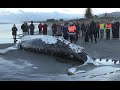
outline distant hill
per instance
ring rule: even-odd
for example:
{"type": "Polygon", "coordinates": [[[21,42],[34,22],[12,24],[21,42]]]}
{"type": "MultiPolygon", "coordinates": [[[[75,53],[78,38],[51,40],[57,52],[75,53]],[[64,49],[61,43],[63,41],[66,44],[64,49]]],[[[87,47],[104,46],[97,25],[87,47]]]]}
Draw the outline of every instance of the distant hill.
{"type": "Polygon", "coordinates": [[[41,21],[49,19],[57,19],[55,20],[62,19],[74,19],[83,17],[83,15],[75,14],[69,14],[54,12],[50,13],[46,13],[34,12],[25,12],[20,10],[18,13],[4,12],[0,13],[0,23],[16,22],[25,21],[32,21],[30,20],[37,21],[41,21]]]}
{"type": "MultiPolygon", "coordinates": [[[[107,16],[112,17],[120,17],[120,12],[114,12],[110,13],[107,13],[107,16]]],[[[102,17],[106,14],[105,13],[97,16],[102,17]]]]}
{"type": "MultiPolygon", "coordinates": [[[[83,18],[84,16],[84,14],[72,14],[72,11],[71,14],[60,13],[58,12],[53,12],[49,13],[48,11],[48,13],[38,12],[25,12],[21,10],[20,9],[18,13],[5,12],[5,11],[1,13],[0,14],[0,23],[11,23],[12,21],[12,23],[16,22],[25,21],[32,21],[30,20],[37,21],[46,21],[48,19],[53,19],[57,20],[61,19],[68,20],[72,19],[83,18]]],[[[112,17],[120,17],[120,12],[114,12],[110,13],[107,13],[107,16],[112,17]]],[[[103,17],[105,14],[106,13],[98,15],[96,16],[100,17],[103,17]]]]}

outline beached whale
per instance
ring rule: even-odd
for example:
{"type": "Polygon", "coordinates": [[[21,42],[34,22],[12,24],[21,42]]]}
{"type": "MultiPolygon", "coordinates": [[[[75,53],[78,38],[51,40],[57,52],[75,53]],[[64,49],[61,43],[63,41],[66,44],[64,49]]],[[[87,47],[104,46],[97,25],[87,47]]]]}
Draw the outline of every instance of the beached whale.
{"type": "MultiPolygon", "coordinates": [[[[79,61],[83,64],[82,66],[85,66],[89,64],[87,63],[91,63],[97,66],[107,65],[111,65],[120,64],[120,60],[106,59],[96,59],[98,58],[94,59],[92,58],[87,54],[83,51],[84,48],[80,46],[73,43],[70,43],[70,42],[66,40],[61,37],[55,37],[47,35],[28,35],[23,37],[17,42],[17,44],[15,46],[9,47],[5,49],[1,49],[0,52],[0,54],[6,54],[8,51],[20,49],[28,51],[30,51],[43,54],[51,55],[63,58],[79,61]]],[[[81,69],[81,65],[79,66],[72,67],[68,69],[68,73],[73,74],[79,73],[80,72],[84,72],[86,71],[82,70],[81,69]]]]}
{"type": "Polygon", "coordinates": [[[81,64],[84,64],[87,60],[88,58],[86,53],[81,50],[84,49],[84,48],[80,46],[73,43],[71,43],[63,38],[64,37],[55,37],[47,35],[28,35],[23,37],[17,42],[17,44],[15,46],[9,47],[5,49],[1,49],[0,52],[0,54],[5,54],[9,51],[18,49],[22,49],[28,51],[30,51],[38,53],[50,55],[59,57],[67,59],[71,59],[72,60],[81,62],[81,64]]]}
{"type": "Polygon", "coordinates": [[[71,43],[63,38],[64,37],[55,37],[47,35],[28,35],[23,37],[22,37],[18,44],[17,44],[19,49],[23,49],[27,51],[30,51],[38,53],[50,55],[63,58],[70,59],[74,60],[79,61],[83,64],[84,63],[87,61],[87,54],[81,50],[84,49],[84,48],[73,43],[71,43]]]}

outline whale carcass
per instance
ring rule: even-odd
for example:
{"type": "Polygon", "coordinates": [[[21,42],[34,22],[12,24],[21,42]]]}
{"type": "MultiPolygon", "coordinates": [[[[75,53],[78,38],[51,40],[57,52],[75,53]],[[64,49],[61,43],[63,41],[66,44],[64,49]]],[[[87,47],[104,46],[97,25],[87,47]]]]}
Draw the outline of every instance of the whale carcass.
{"type": "MultiPolygon", "coordinates": [[[[68,73],[71,74],[76,74],[82,72],[86,72],[85,70],[81,70],[82,68],[80,67],[83,67],[89,64],[90,63],[94,64],[96,66],[111,65],[120,64],[120,59],[108,59],[110,58],[106,59],[92,58],[87,54],[83,51],[84,48],[80,46],[73,43],[70,43],[70,42],[66,40],[61,37],[55,37],[47,35],[28,35],[23,37],[17,42],[17,44],[15,46],[9,47],[5,49],[1,49],[0,52],[0,54],[6,54],[8,51],[20,49],[28,51],[30,51],[42,54],[52,55],[58,57],[74,60],[79,61],[83,64],[81,65],[72,67],[68,69],[68,73]]],[[[94,66],[93,68],[95,68],[94,66]]]]}
{"type": "Polygon", "coordinates": [[[85,63],[87,61],[87,57],[86,53],[81,50],[84,49],[84,48],[75,44],[71,43],[63,38],[61,37],[55,37],[47,35],[28,35],[23,37],[22,37],[18,44],[19,49],[23,49],[27,51],[30,51],[39,53],[44,54],[51,55],[63,58],[75,60],[82,62],[80,63],[85,63]]]}

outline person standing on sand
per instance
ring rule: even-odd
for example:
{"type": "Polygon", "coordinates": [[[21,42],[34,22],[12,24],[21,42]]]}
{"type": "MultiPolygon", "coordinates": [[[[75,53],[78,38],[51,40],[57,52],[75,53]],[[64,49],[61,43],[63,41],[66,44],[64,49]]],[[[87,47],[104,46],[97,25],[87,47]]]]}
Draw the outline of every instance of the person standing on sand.
{"type": "Polygon", "coordinates": [[[43,35],[47,35],[47,30],[48,24],[47,26],[46,21],[43,25],[43,35]]]}
{"type": "Polygon", "coordinates": [[[30,34],[33,35],[34,33],[35,26],[34,25],[32,20],[31,23],[29,27],[30,31],[30,34]]]}
{"type": "Polygon", "coordinates": [[[64,23],[63,30],[63,38],[67,40],[68,40],[69,36],[68,32],[68,28],[67,23],[64,23]]]}
{"type": "Polygon", "coordinates": [[[38,24],[39,34],[41,34],[43,26],[41,22],[40,22],[39,26],[38,24]]]}
{"type": "Polygon", "coordinates": [[[27,23],[25,21],[24,24],[21,25],[21,28],[23,32],[23,36],[28,35],[29,35],[29,28],[27,23]]]}
{"type": "Polygon", "coordinates": [[[12,28],[12,36],[13,34],[14,43],[16,43],[16,39],[17,31],[18,30],[15,24],[14,24],[12,28]]]}
{"type": "Polygon", "coordinates": [[[13,39],[16,39],[17,31],[18,30],[15,24],[14,24],[12,28],[12,31],[13,39]]]}
{"type": "Polygon", "coordinates": [[[25,27],[26,31],[26,35],[29,35],[30,34],[29,29],[28,23],[26,23],[25,27]]]}
{"type": "Polygon", "coordinates": [[[115,39],[115,22],[113,20],[112,25],[112,38],[115,39]]]}
{"type": "Polygon", "coordinates": [[[115,38],[118,39],[119,39],[119,29],[120,23],[117,21],[116,20],[115,27],[115,38]]]}
{"type": "Polygon", "coordinates": [[[95,22],[93,20],[90,24],[90,34],[91,42],[93,42],[93,35],[94,37],[95,43],[97,43],[97,29],[96,31],[97,26],[95,22]]]}
{"type": "Polygon", "coordinates": [[[107,40],[110,39],[110,33],[111,27],[111,23],[110,22],[106,24],[106,38],[107,40]]]}
{"type": "Polygon", "coordinates": [[[81,25],[82,37],[84,36],[85,29],[85,25],[83,21],[81,25]]]}
{"type": "Polygon", "coordinates": [[[104,37],[104,33],[105,25],[102,20],[102,23],[100,25],[100,36],[102,40],[104,37]]]}
{"type": "Polygon", "coordinates": [[[99,36],[100,24],[101,23],[97,22],[97,38],[99,38],[99,36]]]}
{"type": "Polygon", "coordinates": [[[80,27],[78,23],[78,21],[75,26],[76,26],[76,40],[77,42],[79,35],[80,37],[80,27]]]}
{"type": "Polygon", "coordinates": [[[89,24],[88,22],[86,25],[85,33],[85,37],[84,42],[85,43],[87,44],[89,41],[89,37],[90,31],[89,33],[90,29],[89,24]]]}
{"type": "Polygon", "coordinates": [[[27,35],[26,34],[26,32],[25,28],[26,22],[23,22],[25,23],[21,25],[21,28],[23,32],[23,36],[27,35]]]}
{"type": "Polygon", "coordinates": [[[62,36],[62,31],[63,33],[62,29],[62,26],[59,24],[57,28],[56,36],[62,36]]]}
{"type": "Polygon", "coordinates": [[[52,28],[52,36],[56,36],[57,28],[57,24],[54,22],[51,28],[52,28]]]}
{"type": "Polygon", "coordinates": [[[68,28],[70,40],[71,44],[72,43],[76,41],[76,34],[75,36],[76,32],[75,34],[76,30],[76,26],[71,22],[68,28]]]}

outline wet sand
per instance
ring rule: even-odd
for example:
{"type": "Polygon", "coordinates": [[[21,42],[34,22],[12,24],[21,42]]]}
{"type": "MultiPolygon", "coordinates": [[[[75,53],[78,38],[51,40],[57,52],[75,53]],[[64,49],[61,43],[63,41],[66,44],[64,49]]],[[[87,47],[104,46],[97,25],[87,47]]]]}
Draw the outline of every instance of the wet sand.
{"type": "MultiPolygon", "coordinates": [[[[44,80],[42,81],[47,80],[73,80],[69,78],[67,74],[67,69],[73,66],[79,65],[80,64],[79,62],[71,61],[60,58],[47,55],[40,54],[26,51],[22,50],[14,50],[16,51],[11,51],[9,52],[5,55],[0,55],[0,76],[1,74],[0,80],[41,80],[39,81],[44,80]]],[[[83,38],[79,38],[79,40],[76,44],[80,45],[81,46],[85,47],[85,49],[84,51],[92,57],[97,58],[107,58],[116,59],[120,58],[120,40],[106,40],[98,39],[98,43],[94,43],[89,42],[88,44],[83,44],[83,38]]],[[[105,80],[105,78],[109,77],[109,79],[106,79],[109,80],[119,80],[119,73],[112,75],[111,78],[109,75],[102,79],[103,80],[105,80]]],[[[9,44],[0,44],[0,49],[6,48],[14,45],[15,44],[11,44],[7,43],[9,44]]],[[[77,80],[101,80],[98,78],[81,78],[77,80]]],[[[94,66],[86,66],[88,67],[84,67],[84,68],[88,69],[94,66]]],[[[98,69],[97,72],[99,72],[100,69],[98,69]]],[[[75,80],[74,78],[73,81],[75,80]]]]}
{"type": "Polygon", "coordinates": [[[112,40],[114,39],[108,40],[104,39],[100,39],[96,40],[99,41],[97,43],[93,42],[94,43],[89,42],[88,44],[83,44],[84,40],[83,42],[83,39],[82,39],[78,41],[77,44],[84,47],[86,49],[84,51],[88,54],[93,58],[107,58],[116,59],[120,59],[120,39],[118,40],[112,40]]]}
{"type": "MultiPolygon", "coordinates": [[[[16,79],[15,72],[17,76],[21,76],[22,72],[24,75],[24,76],[28,76],[34,74],[36,75],[41,74],[48,75],[46,74],[51,74],[55,76],[57,73],[57,75],[60,74],[67,74],[67,69],[73,66],[78,65],[81,63],[77,62],[66,60],[65,59],[51,56],[37,53],[25,51],[23,50],[14,50],[16,51],[11,51],[4,55],[0,55],[0,63],[2,66],[1,65],[0,69],[5,72],[2,72],[0,70],[0,80],[15,80],[11,78],[13,75],[14,79],[15,77],[16,79]],[[4,73],[6,72],[10,74],[9,75],[10,77],[7,77],[9,76],[4,73]],[[2,77],[3,76],[5,77],[2,77]]],[[[0,49],[6,48],[15,45],[13,44],[1,44],[0,47],[0,49]]],[[[33,77],[33,80],[35,80],[35,77],[33,77]]],[[[20,79],[23,80],[23,77],[20,79]]],[[[21,78],[17,79],[18,80],[21,78]]]]}

